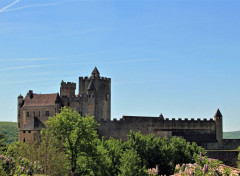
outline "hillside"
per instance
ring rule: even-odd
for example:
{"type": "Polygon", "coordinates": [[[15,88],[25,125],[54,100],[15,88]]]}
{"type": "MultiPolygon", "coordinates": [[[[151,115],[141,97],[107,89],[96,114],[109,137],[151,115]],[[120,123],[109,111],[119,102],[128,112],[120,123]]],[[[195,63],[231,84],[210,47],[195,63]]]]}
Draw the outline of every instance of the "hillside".
{"type": "Polygon", "coordinates": [[[223,138],[226,139],[240,139],[240,131],[234,131],[232,132],[224,132],[223,134],[223,138]]]}
{"type": "Polygon", "coordinates": [[[17,126],[17,122],[0,122],[0,133],[4,134],[6,137],[7,141],[5,142],[10,143],[11,143],[18,140],[18,133],[17,126]]]}

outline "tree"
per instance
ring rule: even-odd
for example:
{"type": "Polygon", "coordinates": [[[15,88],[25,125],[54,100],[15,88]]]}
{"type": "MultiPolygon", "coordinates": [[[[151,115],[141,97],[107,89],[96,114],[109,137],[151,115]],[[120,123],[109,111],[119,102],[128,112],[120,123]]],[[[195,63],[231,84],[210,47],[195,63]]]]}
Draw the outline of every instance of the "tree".
{"type": "Polygon", "coordinates": [[[7,147],[6,144],[6,140],[5,135],[4,135],[0,133],[0,154],[6,151],[7,147]]]}
{"type": "Polygon", "coordinates": [[[50,133],[57,138],[59,144],[62,144],[66,154],[70,161],[72,175],[77,175],[76,168],[77,170],[77,161],[82,157],[86,158],[89,154],[93,154],[96,150],[96,145],[98,138],[96,129],[98,125],[93,116],[89,116],[83,117],[76,111],[69,108],[65,107],[62,108],[60,113],[55,116],[50,118],[47,122],[47,127],[50,133]]]}
{"type": "Polygon", "coordinates": [[[111,160],[110,164],[109,172],[111,176],[117,176],[120,172],[120,168],[121,162],[120,164],[121,155],[123,154],[124,150],[124,143],[120,140],[118,140],[111,138],[107,140],[104,140],[104,137],[99,145],[102,145],[108,152],[107,154],[110,160],[111,160]]]}
{"type": "Polygon", "coordinates": [[[126,150],[121,156],[121,160],[120,158],[121,165],[119,169],[120,171],[119,176],[142,176],[147,175],[147,172],[145,167],[142,167],[141,163],[141,159],[137,153],[137,151],[133,149],[129,149],[131,150],[126,150]]]}

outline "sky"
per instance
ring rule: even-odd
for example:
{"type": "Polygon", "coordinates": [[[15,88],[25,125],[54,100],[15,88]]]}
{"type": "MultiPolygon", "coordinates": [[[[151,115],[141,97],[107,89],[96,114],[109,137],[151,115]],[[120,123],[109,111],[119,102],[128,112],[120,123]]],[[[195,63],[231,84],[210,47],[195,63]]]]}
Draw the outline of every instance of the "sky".
{"type": "Polygon", "coordinates": [[[29,89],[37,93],[54,93],[59,92],[61,80],[78,83],[78,76],[89,76],[96,65],[102,77],[111,77],[112,89],[111,118],[120,118],[124,115],[158,116],[162,113],[165,118],[205,118],[209,119],[214,117],[215,112],[219,108],[223,116],[223,131],[230,131],[240,130],[240,27],[240,0],[225,0],[195,0],[189,1],[185,0],[133,1],[121,0],[115,1],[111,0],[101,1],[61,0],[0,0],[0,121],[17,121],[17,96],[21,93],[24,97],[29,89]]]}

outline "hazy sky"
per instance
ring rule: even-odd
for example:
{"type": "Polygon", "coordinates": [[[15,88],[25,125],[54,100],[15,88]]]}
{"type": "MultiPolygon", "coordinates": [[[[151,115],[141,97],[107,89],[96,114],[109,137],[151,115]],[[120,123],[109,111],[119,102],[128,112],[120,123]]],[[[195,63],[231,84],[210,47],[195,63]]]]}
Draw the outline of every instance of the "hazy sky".
{"type": "Polygon", "coordinates": [[[162,1],[128,1],[124,0],[115,1],[45,0],[0,0],[0,121],[17,121],[17,97],[20,93],[24,95],[31,89],[36,93],[50,93],[59,92],[61,80],[74,82],[78,83],[78,76],[90,76],[91,72],[96,65],[102,76],[112,78],[112,118],[120,118],[124,115],[158,116],[161,112],[166,118],[212,118],[219,107],[223,115],[223,125],[224,131],[240,130],[240,13],[240,1],[201,0],[197,1],[166,0],[162,1]]]}

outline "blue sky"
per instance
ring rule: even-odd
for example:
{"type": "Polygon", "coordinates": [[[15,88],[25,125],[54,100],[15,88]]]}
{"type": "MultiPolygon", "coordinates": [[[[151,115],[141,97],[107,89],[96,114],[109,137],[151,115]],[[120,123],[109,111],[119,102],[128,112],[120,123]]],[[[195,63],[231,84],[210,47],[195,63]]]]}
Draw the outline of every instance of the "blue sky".
{"type": "Polygon", "coordinates": [[[0,121],[17,121],[17,97],[20,93],[24,95],[31,89],[36,93],[50,93],[59,92],[61,80],[74,82],[78,83],[78,76],[88,76],[96,65],[103,76],[112,78],[112,118],[119,118],[125,115],[157,116],[161,113],[167,118],[212,118],[219,107],[223,115],[224,131],[240,130],[240,115],[239,111],[240,103],[240,13],[239,8],[240,2],[228,0],[175,1],[171,0],[157,1],[112,1],[48,0],[0,0],[0,7],[0,121]]]}

